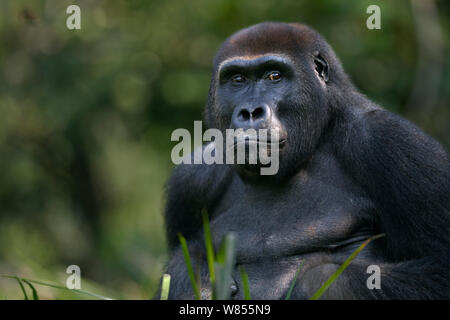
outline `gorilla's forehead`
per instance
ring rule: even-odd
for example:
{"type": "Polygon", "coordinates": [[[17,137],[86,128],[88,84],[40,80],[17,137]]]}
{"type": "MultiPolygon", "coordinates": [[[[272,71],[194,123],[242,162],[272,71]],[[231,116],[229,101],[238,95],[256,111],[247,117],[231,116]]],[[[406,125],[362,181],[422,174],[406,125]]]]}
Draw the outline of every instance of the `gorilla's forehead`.
{"type": "Polygon", "coordinates": [[[244,59],[250,59],[269,54],[278,54],[286,56],[296,57],[303,52],[313,50],[314,45],[319,45],[320,41],[320,37],[313,29],[301,24],[294,24],[266,22],[242,30],[234,34],[224,42],[216,57],[215,62],[216,67],[224,61],[237,57],[244,59]]]}

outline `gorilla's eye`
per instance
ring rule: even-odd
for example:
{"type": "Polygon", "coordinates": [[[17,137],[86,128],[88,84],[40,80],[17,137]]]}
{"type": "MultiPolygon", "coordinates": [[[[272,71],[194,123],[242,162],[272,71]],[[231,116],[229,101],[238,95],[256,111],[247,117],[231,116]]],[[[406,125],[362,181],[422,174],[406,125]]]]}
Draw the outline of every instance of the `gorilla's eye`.
{"type": "Polygon", "coordinates": [[[281,73],[277,71],[275,71],[271,72],[268,76],[268,79],[272,81],[277,81],[281,79],[281,73]]]}
{"type": "Polygon", "coordinates": [[[237,74],[231,77],[232,84],[233,83],[241,83],[245,81],[245,77],[240,74],[237,74]]]}

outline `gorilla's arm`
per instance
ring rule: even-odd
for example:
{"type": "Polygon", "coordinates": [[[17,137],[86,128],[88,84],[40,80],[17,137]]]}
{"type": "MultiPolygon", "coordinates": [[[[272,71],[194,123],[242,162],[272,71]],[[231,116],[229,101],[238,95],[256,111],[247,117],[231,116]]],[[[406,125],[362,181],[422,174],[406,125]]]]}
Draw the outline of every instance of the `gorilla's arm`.
{"type": "Polygon", "coordinates": [[[449,156],[441,145],[407,120],[383,110],[376,110],[367,113],[360,118],[349,122],[341,142],[336,149],[347,171],[366,191],[372,199],[376,201],[379,209],[379,220],[386,235],[388,251],[392,259],[399,259],[419,257],[438,252],[448,255],[450,247],[450,191],[450,161],[449,156]]]}
{"type": "Polygon", "coordinates": [[[165,212],[165,216],[166,232],[168,244],[171,251],[178,246],[179,242],[177,234],[179,232],[184,235],[187,239],[195,237],[201,228],[202,222],[201,211],[204,209],[210,210],[226,186],[229,171],[226,165],[188,164],[181,164],[176,167],[166,186],[166,196],[167,198],[165,212]]]}
{"type": "MultiPolygon", "coordinates": [[[[448,282],[450,278],[450,258],[448,254],[450,247],[450,162],[448,154],[441,145],[407,120],[383,110],[375,110],[347,122],[342,139],[336,146],[336,151],[345,169],[366,191],[371,198],[377,203],[380,232],[385,232],[386,253],[391,260],[400,262],[381,267],[383,277],[388,281],[382,281],[382,295],[389,298],[402,297],[431,298],[448,297],[450,290],[448,282]]],[[[357,262],[351,269],[359,268],[357,262]]],[[[361,280],[368,276],[361,274],[361,280]]]]}
{"type": "MultiPolygon", "coordinates": [[[[448,283],[449,276],[448,263],[447,257],[440,257],[434,256],[394,263],[381,263],[369,257],[362,257],[358,256],[348,267],[344,272],[330,287],[325,293],[322,299],[406,299],[417,300],[440,299],[448,299],[450,292],[450,287],[448,283]],[[381,271],[380,289],[369,290],[367,286],[367,282],[369,275],[366,271],[368,266],[373,264],[378,265],[381,271]]],[[[322,285],[326,278],[321,275],[317,279],[312,277],[310,285],[315,289],[310,291],[310,295],[322,285]]],[[[305,299],[310,296],[304,296],[304,292],[298,291],[291,297],[294,299],[305,299]]],[[[339,268],[337,263],[328,273],[330,275],[339,268]]]]}

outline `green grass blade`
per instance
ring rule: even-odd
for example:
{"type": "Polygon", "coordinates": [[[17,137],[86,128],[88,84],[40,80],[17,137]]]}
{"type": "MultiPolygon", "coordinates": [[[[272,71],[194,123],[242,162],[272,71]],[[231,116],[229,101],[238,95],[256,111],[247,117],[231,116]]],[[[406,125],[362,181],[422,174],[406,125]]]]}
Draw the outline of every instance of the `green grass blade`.
{"type": "Polygon", "coordinates": [[[239,269],[240,269],[240,272],[242,283],[244,294],[244,300],[251,300],[251,298],[249,286],[248,276],[243,266],[241,265],[239,269]]]}
{"type": "Polygon", "coordinates": [[[161,295],[160,300],[168,300],[170,285],[171,276],[169,274],[165,274],[163,275],[162,284],[161,295]]]}
{"type": "Polygon", "coordinates": [[[384,236],[384,234],[380,234],[371,237],[368,239],[350,255],[350,256],[333,274],[319,289],[319,290],[310,297],[309,300],[318,300],[329,287],[341,274],[364,248],[372,241],[376,239],[384,236]]]}
{"type": "Polygon", "coordinates": [[[110,298],[97,294],[85,290],[77,289],[70,289],[66,287],[59,285],[51,283],[40,281],[13,276],[7,275],[0,275],[0,277],[16,279],[17,280],[18,279],[21,281],[27,281],[31,283],[40,285],[53,288],[64,290],[68,290],[74,292],[85,295],[87,295],[103,300],[112,300],[114,299],[110,298]]]}
{"type": "Polygon", "coordinates": [[[214,287],[213,290],[215,293],[215,299],[220,300],[224,300],[228,298],[227,295],[226,288],[223,283],[227,283],[227,280],[226,273],[224,265],[217,262],[215,262],[214,265],[216,276],[216,282],[214,287]]]}
{"type": "Polygon", "coordinates": [[[32,291],[33,296],[33,300],[39,300],[39,297],[35,288],[30,281],[23,279],[23,283],[24,282],[29,286],[32,291]]]}
{"type": "Polygon", "coordinates": [[[293,291],[294,288],[299,274],[304,263],[304,260],[302,260],[297,271],[296,272],[294,277],[292,281],[289,289],[287,295],[286,294],[285,300],[289,300],[293,291]]]}
{"type": "Polygon", "coordinates": [[[197,288],[199,288],[200,296],[200,300],[202,300],[203,299],[202,294],[201,274],[201,269],[199,264],[197,264],[195,270],[196,277],[195,277],[197,285],[197,288]]]}
{"type": "Polygon", "coordinates": [[[27,279],[25,279],[32,283],[40,285],[54,288],[58,289],[67,290],[86,295],[94,297],[101,300],[114,300],[111,298],[107,297],[94,293],[85,290],[77,289],[70,289],[66,287],[50,283],[39,281],[27,279]]]}
{"type": "Polygon", "coordinates": [[[211,287],[213,288],[212,297],[213,301],[215,298],[215,289],[214,291],[215,283],[215,278],[214,263],[215,259],[214,255],[214,251],[211,232],[210,230],[210,226],[208,218],[207,211],[204,209],[202,212],[203,225],[205,242],[206,253],[210,279],[211,287]]]}
{"type": "Polygon", "coordinates": [[[11,277],[12,278],[16,279],[16,280],[18,283],[21,289],[24,296],[24,300],[29,300],[28,296],[24,287],[22,281],[19,277],[13,277],[15,276],[11,277]]]}
{"type": "Polygon", "coordinates": [[[215,287],[216,293],[216,298],[219,300],[225,300],[230,298],[231,292],[231,286],[232,272],[234,268],[235,264],[235,259],[236,249],[235,251],[236,235],[233,233],[227,233],[222,242],[217,259],[217,263],[215,263],[216,279],[215,287]]]}
{"type": "Polygon", "coordinates": [[[180,241],[184,257],[185,263],[187,267],[188,274],[190,279],[192,288],[193,288],[194,294],[197,300],[201,300],[201,298],[199,290],[197,284],[195,275],[193,270],[191,261],[187,245],[186,239],[179,233],[178,232],[179,241],[180,241]]]}

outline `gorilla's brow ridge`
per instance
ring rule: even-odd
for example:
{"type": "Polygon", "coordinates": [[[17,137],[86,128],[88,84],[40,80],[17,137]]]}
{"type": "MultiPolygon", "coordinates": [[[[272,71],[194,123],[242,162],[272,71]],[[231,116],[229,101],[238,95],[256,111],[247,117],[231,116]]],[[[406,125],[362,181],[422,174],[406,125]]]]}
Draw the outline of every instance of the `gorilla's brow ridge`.
{"type": "Polygon", "coordinates": [[[235,56],[231,57],[224,60],[218,65],[217,74],[216,78],[220,73],[224,65],[228,64],[233,61],[244,60],[252,60],[264,57],[272,57],[270,56],[276,57],[280,57],[287,60],[292,63],[293,63],[289,56],[282,54],[278,54],[268,53],[266,54],[253,55],[235,56]]]}

